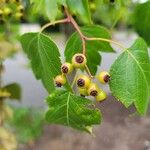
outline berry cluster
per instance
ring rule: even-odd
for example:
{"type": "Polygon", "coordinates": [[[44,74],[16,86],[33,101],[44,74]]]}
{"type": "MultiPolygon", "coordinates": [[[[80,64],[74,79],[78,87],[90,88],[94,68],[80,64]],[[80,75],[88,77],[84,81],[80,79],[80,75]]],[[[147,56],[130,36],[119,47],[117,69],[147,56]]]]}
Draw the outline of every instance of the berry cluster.
{"type": "Polygon", "coordinates": [[[24,8],[22,4],[21,5],[21,0],[0,0],[0,22],[2,23],[8,20],[19,20],[23,18],[24,8]]]}
{"type": "MultiPolygon", "coordinates": [[[[82,74],[83,75],[79,75],[76,79],[76,84],[78,88],[78,90],[81,96],[93,96],[98,101],[104,101],[102,100],[106,99],[106,93],[101,89],[100,89],[96,83],[92,82],[92,78],[86,75],[82,74]]],[[[57,87],[61,87],[62,85],[66,84],[67,80],[66,79],[66,75],[70,74],[73,70],[75,68],[84,70],[83,69],[85,68],[87,61],[86,56],[80,53],[78,53],[74,55],[72,59],[72,64],[67,62],[65,63],[61,66],[61,70],[62,74],[57,76],[56,76],[54,80],[57,87]]],[[[104,84],[110,81],[110,76],[108,72],[104,71],[98,74],[97,78],[100,82],[100,83],[104,84]]]]}

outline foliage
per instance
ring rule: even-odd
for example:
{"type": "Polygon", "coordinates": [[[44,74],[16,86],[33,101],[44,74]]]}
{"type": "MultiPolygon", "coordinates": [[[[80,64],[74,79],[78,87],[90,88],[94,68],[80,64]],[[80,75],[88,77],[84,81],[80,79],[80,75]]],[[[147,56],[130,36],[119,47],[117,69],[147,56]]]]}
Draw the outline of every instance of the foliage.
{"type": "Polygon", "coordinates": [[[61,5],[67,7],[65,6],[69,7],[73,14],[78,15],[79,15],[79,16],[83,22],[87,23],[91,23],[91,18],[87,0],[50,0],[52,1],[48,0],[41,0],[40,3],[36,0],[31,0],[31,3],[35,4],[33,6],[33,13],[34,11],[36,13],[40,11],[44,16],[46,16],[52,21],[54,21],[56,18],[58,14],[59,10],[59,6],[61,5]],[[41,10],[42,10],[44,11],[41,12],[41,10]]]}
{"type": "Polygon", "coordinates": [[[149,46],[150,44],[150,25],[149,21],[150,15],[150,1],[147,2],[142,4],[140,4],[138,5],[135,10],[134,15],[134,25],[135,29],[141,37],[143,37],[146,41],[149,46]]]}
{"type": "MultiPolygon", "coordinates": [[[[47,101],[49,108],[46,114],[46,120],[52,124],[59,124],[63,125],[91,133],[92,126],[101,123],[101,113],[94,107],[95,101],[89,101],[91,95],[96,99],[102,100],[101,93],[106,98],[106,93],[96,85],[97,80],[95,78],[97,71],[97,69],[101,62],[101,57],[100,52],[114,52],[114,51],[110,44],[111,43],[118,45],[124,50],[123,52],[112,65],[110,71],[110,76],[107,76],[105,81],[109,81],[110,89],[112,93],[124,106],[128,107],[133,103],[140,114],[144,114],[146,113],[150,96],[150,79],[149,73],[150,67],[150,61],[146,44],[142,38],[138,38],[130,48],[126,48],[119,43],[111,39],[110,31],[101,26],[93,25],[80,27],[72,16],[73,15],[82,20],[86,25],[91,23],[91,15],[86,0],[78,1],[79,2],[68,0],[59,0],[55,1],[43,0],[40,3],[34,0],[31,1],[36,12],[42,10],[42,14],[50,19],[51,23],[44,25],[39,33],[27,33],[21,36],[21,43],[24,51],[27,55],[31,62],[32,69],[37,79],[41,79],[45,87],[50,94],[47,99],[47,101]],[[57,23],[67,23],[72,25],[76,31],[68,40],[65,50],[66,61],[71,63],[75,53],[82,53],[84,57],[76,57],[75,63],[83,63],[85,55],[87,59],[87,65],[77,68],[74,65],[75,72],[82,70],[85,75],[86,73],[91,83],[85,90],[89,97],[85,98],[78,96],[78,92],[74,91],[74,85],[76,82],[76,75],[73,80],[69,80],[63,88],[59,89],[55,87],[54,79],[57,75],[61,75],[61,66],[59,50],[54,42],[45,34],[41,32],[48,27],[57,23]],[[63,19],[55,21],[58,14],[58,10],[64,12],[65,14],[63,19]]],[[[107,24],[114,26],[121,17],[124,17],[128,9],[128,1],[116,0],[114,4],[107,5],[108,1],[102,1],[101,12],[105,9],[110,10],[110,14],[102,15],[106,20],[109,15],[109,18],[114,15],[113,19],[107,24]]],[[[79,84],[83,85],[86,81],[82,79],[79,84]]],[[[62,78],[65,79],[69,76],[63,74],[62,78]]],[[[62,86],[62,84],[56,84],[62,86]]]]}
{"type": "Polygon", "coordinates": [[[95,108],[91,109],[90,110],[90,106],[92,103],[91,101],[85,98],[80,97],[73,94],[64,90],[58,90],[52,94],[47,98],[47,102],[49,106],[49,109],[46,115],[46,117],[47,121],[53,124],[60,124],[74,128],[85,131],[90,132],[93,124],[99,124],[101,121],[101,116],[99,110],[95,108]],[[90,126],[90,131],[89,129],[90,126]]]}
{"type": "Polygon", "coordinates": [[[139,38],[135,42],[131,47],[127,49],[120,55],[112,66],[110,72],[111,76],[110,87],[113,95],[119,100],[127,107],[134,103],[135,106],[140,114],[145,114],[147,110],[150,94],[150,60],[148,54],[147,46],[143,39],[139,38]]]}
{"type": "MultiPolygon", "coordinates": [[[[100,52],[112,52],[114,51],[110,45],[111,44],[103,42],[97,41],[88,41],[86,45],[86,51],[87,51],[86,55],[87,59],[87,64],[93,76],[94,75],[95,75],[97,70],[97,66],[101,63],[101,57],[99,53],[100,52]]],[[[69,39],[66,45],[65,52],[66,61],[70,62],[74,54],[78,52],[81,53],[82,51],[82,43],[80,39],[80,37],[76,31],[69,39]]],[[[86,36],[91,37],[97,37],[110,39],[111,37],[109,33],[106,28],[99,26],[93,25],[91,26],[86,26],[82,28],[81,29],[81,30],[86,36]]]]}
{"type": "Polygon", "coordinates": [[[112,3],[108,0],[95,0],[95,4],[94,2],[96,8],[93,14],[93,18],[97,21],[95,22],[100,22],[107,26],[108,27],[113,28],[120,20],[124,22],[127,22],[129,14],[130,14],[130,9],[128,8],[132,5],[133,7],[133,2],[132,4],[131,0],[116,0],[113,2],[112,3]]]}
{"type": "Polygon", "coordinates": [[[9,94],[10,92],[10,94],[9,98],[12,99],[21,100],[21,89],[20,85],[16,83],[11,83],[13,84],[9,84],[3,87],[2,90],[4,90],[5,91],[6,90],[9,94]]]}
{"type": "Polygon", "coordinates": [[[55,43],[47,36],[41,33],[28,33],[24,35],[23,35],[21,39],[21,42],[25,51],[28,55],[28,56],[31,61],[32,68],[35,74],[37,79],[41,79],[48,92],[53,92],[55,89],[55,87],[53,83],[53,78],[60,73],[60,67],[61,65],[60,60],[59,56],[60,57],[59,51],[55,43]],[[53,84],[50,84],[51,83],[53,84]]]}

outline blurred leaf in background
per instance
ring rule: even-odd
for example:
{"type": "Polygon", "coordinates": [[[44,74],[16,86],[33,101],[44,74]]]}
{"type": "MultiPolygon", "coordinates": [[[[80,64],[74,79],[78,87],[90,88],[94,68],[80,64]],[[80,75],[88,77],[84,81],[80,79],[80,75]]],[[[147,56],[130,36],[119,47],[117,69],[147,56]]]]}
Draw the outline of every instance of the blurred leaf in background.
{"type": "Polygon", "coordinates": [[[71,11],[73,15],[76,15],[79,20],[80,18],[80,21],[86,24],[90,24],[92,23],[91,18],[90,10],[89,9],[88,0],[41,0],[40,2],[36,0],[31,0],[32,7],[32,11],[35,15],[37,13],[42,15],[46,18],[47,18],[52,22],[56,20],[56,18],[62,17],[64,15],[61,10],[62,10],[62,6],[66,7],[71,11]]]}
{"type": "Polygon", "coordinates": [[[147,3],[138,4],[135,10],[133,18],[134,20],[134,25],[135,29],[140,36],[144,38],[148,45],[150,45],[150,1],[145,2],[147,3]]]}
{"type": "Polygon", "coordinates": [[[13,128],[15,135],[16,133],[17,140],[19,143],[23,143],[23,144],[27,143],[32,142],[36,139],[41,136],[42,132],[42,128],[44,123],[44,115],[43,110],[35,108],[16,107],[12,107],[14,115],[14,116],[11,120],[6,123],[8,123],[7,126],[12,129],[13,128]]]}
{"type": "Polygon", "coordinates": [[[71,12],[77,16],[79,15],[80,20],[83,20],[81,21],[87,24],[91,24],[92,23],[91,16],[88,3],[88,0],[66,0],[67,2],[67,4],[71,12]]]}
{"type": "Polygon", "coordinates": [[[13,44],[12,43],[5,40],[0,40],[0,60],[3,60],[10,56],[12,56],[16,51],[17,53],[17,50],[13,44]]]}
{"type": "Polygon", "coordinates": [[[131,0],[116,0],[113,2],[112,2],[109,0],[95,0],[96,10],[93,14],[93,17],[95,21],[103,24],[110,28],[113,28],[118,22],[119,21],[122,19],[122,21],[126,21],[128,16],[129,11],[129,7],[127,7],[131,4],[131,0]]]}

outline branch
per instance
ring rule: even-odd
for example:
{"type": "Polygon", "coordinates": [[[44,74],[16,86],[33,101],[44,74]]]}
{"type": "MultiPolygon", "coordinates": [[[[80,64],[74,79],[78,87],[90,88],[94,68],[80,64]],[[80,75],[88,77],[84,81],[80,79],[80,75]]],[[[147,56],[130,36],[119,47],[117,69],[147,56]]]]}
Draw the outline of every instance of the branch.
{"type": "Polygon", "coordinates": [[[86,45],[84,37],[85,37],[81,31],[80,28],[74,19],[69,13],[67,9],[68,8],[65,8],[65,12],[70,21],[70,22],[76,30],[80,36],[82,43],[82,50],[84,55],[86,55],[86,45]]]}
{"type": "Polygon", "coordinates": [[[85,65],[85,69],[89,77],[92,79],[94,78],[91,73],[87,65],[85,65]]]}
{"type": "MultiPolygon", "coordinates": [[[[41,32],[47,28],[48,27],[52,25],[54,25],[60,23],[71,23],[75,29],[78,33],[81,39],[82,43],[82,52],[85,56],[86,54],[86,41],[92,41],[96,40],[101,41],[112,43],[122,48],[122,49],[126,49],[125,46],[124,46],[121,44],[115,41],[108,39],[102,38],[90,37],[86,37],[82,32],[80,29],[79,25],[77,23],[74,19],[70,14],[67,9],[66,7],[65,10],[65,11],[67,18],[60,20],[50,23],[45,24],[41,29],[40,32],[41,32]]],[[[94,78],[93,77],[87,65],[86,64],[85,69],[90,78],[94,78]]]]}

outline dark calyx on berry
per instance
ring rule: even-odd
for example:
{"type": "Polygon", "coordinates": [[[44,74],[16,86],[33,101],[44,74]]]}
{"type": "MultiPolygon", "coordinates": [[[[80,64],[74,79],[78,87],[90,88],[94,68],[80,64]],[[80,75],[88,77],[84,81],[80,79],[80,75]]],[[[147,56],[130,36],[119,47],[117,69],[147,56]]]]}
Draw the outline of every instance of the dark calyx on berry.
{"type": "Polygon", "coordinates": [[[104,78],[104,80],[106,83],[110,81],[110,76],[109,75],[105,75],[104,78]]]}
{"type": "Polygon", "coordinates": [[[77,84],[79,87],[83,87],[85,85],[85,81],[83,79],[79,79],[77,80],[77,84]]]}
{"type": "Polygon", "coordinates": [[[55,82],[57,87],[61,87],[63,85],[59,82],[55,82]]]}
{"type": "Polygon", "coordinates": [[[78,56],[76,56],[75,59],[77,63],[83,63],[84,61],[84,57],[80,55],[78,56]]]}
{"type": "Polygon", "coordinates": [[[62,69],[61,67],[62,72],[66,74],[67,72],[68,74],[68,67],[64,65],[63,67],[62,65],[62,69]]]}
{"type": "Polygon", "coordinates": [[[94,90],[90,92],[90,95],[93,96],[97,96],[98,95],[98,91],[94,90]]]}

